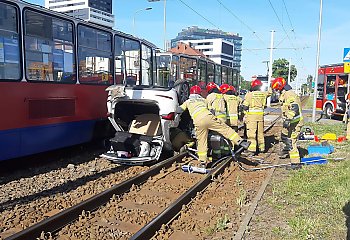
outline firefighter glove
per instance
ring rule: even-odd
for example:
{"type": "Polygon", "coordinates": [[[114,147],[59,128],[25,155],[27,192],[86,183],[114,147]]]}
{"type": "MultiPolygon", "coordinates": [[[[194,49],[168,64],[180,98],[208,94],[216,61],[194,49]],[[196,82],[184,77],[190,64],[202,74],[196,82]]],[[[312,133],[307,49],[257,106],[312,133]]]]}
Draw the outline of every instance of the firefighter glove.
{"type": "Polygon", "coordinates": [[[285,128],[289,128],[291,123],[289,119],[285,119],[283,122],[283,127],[285,128]]]}
{"type": "Polygon", "coordinates": [[[185,111],[180,107],[177,107],[176,112],[177,114],[181,114],[185,111]]]}

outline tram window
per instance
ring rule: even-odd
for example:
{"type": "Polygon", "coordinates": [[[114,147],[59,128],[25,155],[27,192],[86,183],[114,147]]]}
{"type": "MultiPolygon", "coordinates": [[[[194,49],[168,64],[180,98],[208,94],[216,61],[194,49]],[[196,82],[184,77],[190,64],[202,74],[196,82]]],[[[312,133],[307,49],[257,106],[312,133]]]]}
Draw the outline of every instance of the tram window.
{"type": "Polygon", "coordinates": [[[222,77],[221,84],[226,83],[228,83],[227,78],[228,74],[228,70],[226,66],[225,68],[223,65],[222,70],[222,77]]]}
{"type": "Polygon", "coordinates": [[[189,58],[185,57],[180,57],[180,77],[187,80],[188,81],[190,86],[196,85],[196,79],[197,75],[196,70],[197,72],[196,65],[196,59],[189,58]]]}
{"type": "Polygon", "coordinates": [[[139,62],[140,54],[140,44],[138,41],[126,38],[116,35],[115,40],[115,72],[116,84],[122,84],[123,82],[129,85],[135,85],[139,82],[140,78],[140,66],[139,62]]]}
{"type": "Polygon", "coordinates": [[[19,35],[17,26],[18,22],[17,21],[18,17],[16,8],[4,3],[0,3],[0,80],[6,80],[4,81],[13,80],[19,80],[21,75],[20,61],[19,42],[19,35]]]}
{"type": "Polygon", "coordinates": [[[215,65],[212,63],[208,63],[207,66],[207,82],[214,82],[214,81],[215,65]]]}
{"type": "Polygon", "coordinates": [[[228,84],[233,86],[233,69],[232,68],[228,68],[227,77],[227,82],[228,84]]]}
{"type": "Polygon", "coordinates": [[[232,84],[236,89],[238,91],[240,83],[239,81],[239,77],[240,75],[238,71],[237,73],[237,70],[232,69],[232,84]]]}
{"type": "Polygon", "coordinates": [[[108,85],[113,84],[112,69],[112,36],[110,33],[90,27],[79,25],[78,28],[78,52],[79,74],[79,81],[80,83],[108,85]]]}
{"type": "Polygon", "coordinates": [[[39,81],[50,81],[70,83],[74,83],[76,74],[75,67],[73,32],[73,24],[67,21],[42,14],[28,10],[25,10],[25,50],[26,72],[26,76],[28,80],[39,81]]]}
{"type": "Polygon", "coordinates": [[[174,81],[175,80],[171,79],[170,69],[171,55],[162,55],[156,57],[157,61],[157,71],[158,71],[156,80],[155,85],[160,86],[164,86],[166,87],[170,85],[169,83],[171,82],[174,83],[174,81]]]}
{"type": "Polygon", "coordinates": [[[222,79],[221,72],[221,66],[219,65],[215,65],[215,77],[214,81],[215,83],[220,85],[221,83],[221,77],[222,79]]]}
{"type": "Polygon", "coordinates": [[[174,55],[172,57],[171,64],[171,68],[170,70],[171,74],[171,78],[175,83],[179,78],[179,56],[174,55]]]}
{"type": "Polygon", "coordinates": [[[142,79],[141,85],[149,85],[153,84],[152,81],[152,75],[153,77],[152,70],[152,52],[151,48],[143,44],[140,45],[142,46],[141,48],[142,52],[141,57],[141,67],[142,75],[141,73],[142,79]]]}
{"type": "Polygon", "coordinates": [[[203,89],[207,88],[206,87],[206,62],[202,60],[199,60],[198,67],[198,85],[203,89]]]}

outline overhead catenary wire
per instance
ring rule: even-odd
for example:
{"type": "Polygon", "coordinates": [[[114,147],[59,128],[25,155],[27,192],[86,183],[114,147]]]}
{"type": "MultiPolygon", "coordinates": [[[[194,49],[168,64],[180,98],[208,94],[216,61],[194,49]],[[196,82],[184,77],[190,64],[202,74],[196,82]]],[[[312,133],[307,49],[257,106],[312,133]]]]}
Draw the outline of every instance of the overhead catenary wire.
{"type": "MultiPolygon", "coordinates": [[[[298,56],[297,52],[296,50],[299,48],[295,47],[295,46],[283,24],[283,23],[277,13],[277,12],[272,3],[271,0],[268,0],[269,3],[277,19],[290,43],[292,47],[293,49],[294,47],[295,52],[294,52],[296,56],[296,59],[300,59],[301,61],[302,68],[304,68],[304,64],[302,56],[298,56]]],[[[286,10],[291,26],[292,26],[292,24],[290,18],[289,13],[285,4],[284,0],[282,0],[286,10]]],[[[292,28],[292,32],[295,34],[293,27],[292,28]]]]}
{"type": "Polygon", "coordinates": [[[224,8],[235,18],[248,29],[252,32],[255,37],[264,45],[266,45],[264,41],[257,35],[256,31],[255,31],[242,20],[235,14],[234,14],[232,10],[231,10],[219,0],[216,1],[224,8]]]}
{"type": "MultiPolygon", "coordinates": [[[[298,40],[296,36],[295,29],[292,23],[289,13],[288,9],[284,0],[282,0],[285,10],[287,14],[288,19],[292,30],[291,30],[293,34],[295,40],[298,44],[298,40]]],[[[305,68],[305,64],[304,63],[302,55],[300,58],[302,64],[302,68],[305,68]]],[[[306,48],[301,48],[303,49],[308,48],[308,46],[304,47],[306,48]]]]}
{"type": "Polygon", "coordinates": [[[212,22],[197,11],[182,0],[177,0],[179,1],[194,12],[205,20],[210,24],[216,28],[217,29],[221,29],[212,22]]]}

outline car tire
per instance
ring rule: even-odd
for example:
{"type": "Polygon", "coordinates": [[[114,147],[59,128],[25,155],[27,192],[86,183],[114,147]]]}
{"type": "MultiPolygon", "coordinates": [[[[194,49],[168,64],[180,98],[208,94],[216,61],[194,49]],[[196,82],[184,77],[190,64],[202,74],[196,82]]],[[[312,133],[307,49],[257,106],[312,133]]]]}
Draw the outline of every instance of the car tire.
{"type": "Polygon", "coordinates": [[[331,104],[327,104],[324,110],[324,117],[328,119],[331,119],[333,114],[333,106],[331,104]]]}
{"type": "Polygon", "coordinates": [[[189,98],[190,90],[188,83],[181,83],[181,85],[180,83],[176,89],[178,94],[178,98],[179,104],[182,104],[183,103],[189,98]]]}

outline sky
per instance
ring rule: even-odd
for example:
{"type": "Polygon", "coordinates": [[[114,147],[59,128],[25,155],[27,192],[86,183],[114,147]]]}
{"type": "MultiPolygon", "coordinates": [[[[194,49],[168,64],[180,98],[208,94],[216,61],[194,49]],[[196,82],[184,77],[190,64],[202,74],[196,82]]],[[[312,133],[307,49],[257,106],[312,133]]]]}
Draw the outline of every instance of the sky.
{"type": "MultiPolygon", "coordinates": [[[[217,29],[238,34],[242,37],[242,51],[241,74],[246,80],[250,80],[253,75],[267,75],[267,62],[270,58],[271,31],[274,30],[274,39],[273,60],[284,58],[296,66],[298,73],[297,79],[300,83],[304,82],[308,75],[314,76],[316,71],[317,45],[319,22],[320,0],[166,0],[166,40],[174,39],[181,30],[191,26],[197,26],[201,28],[217,29]]],[[[164,44],[164,0],[153,2],[146,0],[113,0],[113,13],[115,17],[115,28],[123,32],[129,33],[148,40],[163,49],[164,44]],[[149,7],[153,8],[147,11],[143,9],[149,7]]],[[[320,65],[339,63],[343,62],[343,56],[344,48],[350,48],[350,21],[349,14],[350,0],[323,0],[322,22],[320,48],[320,65]]],[[[29,2],[44,6],[44,0],[30,0],[29,2]]]]}

